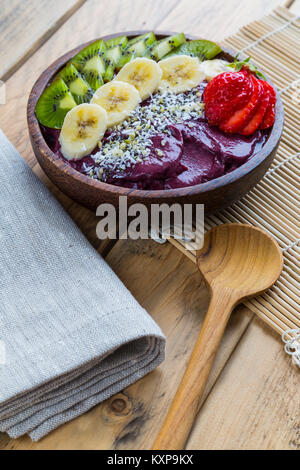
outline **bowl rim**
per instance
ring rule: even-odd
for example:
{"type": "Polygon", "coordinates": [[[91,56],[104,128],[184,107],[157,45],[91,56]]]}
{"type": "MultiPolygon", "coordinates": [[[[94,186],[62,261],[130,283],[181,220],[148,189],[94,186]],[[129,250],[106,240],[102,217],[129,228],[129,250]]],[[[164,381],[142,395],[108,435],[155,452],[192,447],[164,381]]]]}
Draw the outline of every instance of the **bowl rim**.
{"type": "MultiPolygon", "coordinates": [[[[87,185],[105,193],[114,193],[120,196],[128,196],[140,199],[146,198],[151,199],[169,199],[193,195],[210,192],[233,183],[252,172],[258,166],[276,149],[282,134],[284,121],[284,108],[278,91],[268,76],[265,75],[266,79],[274,88],[276,92],[277,100],[275,111],[275,121],[267,140],[260,151],[246,162],[236,169],[229,173],[209,181],[192,186],[162,190],[146,190],[127,188],[99,181],[81,173],[74,169],[65,162],[49,148],[42,134],[40,125],[35,114],[35,110],[36,104],[41,94],[49,82],[62,67],[78,52],[83,48],[99,39],[107,40],[120,36],[135,37],[152,31],[150,30],[139,30],[137,31],[129,31],[116,33],[103,36],[80,45],[60,57],[50,65],[39,77],[34,84],[29,96],[27,108],[27,118],[30,137],[34,144],[45,157],[58,169],[81,184],[87,185]]],[[[232,59],[236,56],[237,52],[224,46],[221,44],[223,52],[219,55],[225,55],[232,59]]],[[[153,30],[157,37],[161,37],[176,34],[176,32],[153,30]]],[[[198,37],[186,34],[186,38],[190,40],[199,39],[198,37]]],[[[239,53],[239,58],[243,59],[247,57],[244,53],[239,53]]]]}

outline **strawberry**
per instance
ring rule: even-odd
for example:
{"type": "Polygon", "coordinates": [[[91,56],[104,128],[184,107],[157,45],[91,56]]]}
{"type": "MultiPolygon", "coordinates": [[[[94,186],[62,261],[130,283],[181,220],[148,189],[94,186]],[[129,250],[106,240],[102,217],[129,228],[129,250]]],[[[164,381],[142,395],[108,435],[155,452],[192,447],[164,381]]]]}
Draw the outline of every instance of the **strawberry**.
{"type": "Polygon", "coordinates": [[[243,108],[237,110],[224,122],[218,127],[226,133],[238,133],[250,120],[254,114],[260,102],[263,92],[263,88],[255,77],[254,75],[249,75],[254,87],[253,93],[247,103],[243,108]]]}
{"type": "Polygon", "coordinates": [[[209,82],[204,91],[203,98],[205,105],[205,112],[209,123],[213,125],[218,125],[228,119],[233,112],[243,107],[249,100],[254,90],[254,86],[249,74],[248,71],[243,69],[238,72],[225,72],[218,75],[209,82]]]}
{"type": "Polygon", "coordinates": [[[265,114],[261,124],[260,127],[262,129],[266,129],[270,127],[274,124],[275,116],[276,94],[275,90],[274,89],[267,81],[264,82],[265,94],[268,94],[269,98],[269,103],[265,114]]]}
{"type": "Polygon", "coordinates": [[[275,116],[276,93],[270,84],[266,81],[264,76],[250,61],[250,57],[243,61],[238,61],[237,56],[235,60],[230,66],[234,69],[234,72],[226,72],[219,75],[212,79],[205,88],[203,95],[206,116],[209,123],[217,126],[226,133],[239,133],[243,135],[252,135],[258,128],[265,129],[273,125],[275,116]]]}
{"type": "Polygon", "coordinates": [[[243,135],[250,135],[254,133],[260,126],[263,120],[270,101],[270,94],[265,92],[265,86],[266,82],[259,80],[259,86],[261,87],[262,91],[260,102],[255,111],[254,114],[248,123],[243,128],[239,130],[239,133],[243,135]]]}

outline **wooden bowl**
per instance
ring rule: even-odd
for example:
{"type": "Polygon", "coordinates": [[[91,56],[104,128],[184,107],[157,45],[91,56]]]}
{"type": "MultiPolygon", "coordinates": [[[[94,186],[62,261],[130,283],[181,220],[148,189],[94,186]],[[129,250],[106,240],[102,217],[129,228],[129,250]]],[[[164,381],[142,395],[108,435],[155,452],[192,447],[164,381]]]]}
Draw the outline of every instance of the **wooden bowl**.
{"type": "MultiPolygon", "coordinates": [[[[283,129],[284,114],[282,102],[277,92],[276,118],[267,141],[263,147],[254,157],[237,169],[225,175],[208,182],[189,187],[166,190],[139,190],[120,187],[95,180],[73,169],[50,150],[42,134],[40,126],[35,114],[36,103],[48,83],[69,60],[84,47],[94,41],[90,41],[65,54],[46,69],[33,86],[28,102],[27,115],[30,138],[35,155],[42,168],[55,185],[64,193],[77,202],[94,211],[102,203],[110,203],[118,207],[119,196],[127,196],[128,206],[137,203],[142,203],[148,206],[153,203],[183,204],[188,203],[204,204],[206,214],[229,205],[243,196],[261,179],[269,167],[275,155],[283,129]]],[[[121,35],[126,35],[131,38],[146,32],[145,30],[119,33],[103,37],[104,41],[121,35]]],[[[223,48],[223,52],[218,56],[232,62],[237,52],[223,48]]],[[[157,37],[161,38],[175,33],[167,32],[156,32],[157,37]]],[[[196,37],[186,36],[191,40],[196,37]]]]}

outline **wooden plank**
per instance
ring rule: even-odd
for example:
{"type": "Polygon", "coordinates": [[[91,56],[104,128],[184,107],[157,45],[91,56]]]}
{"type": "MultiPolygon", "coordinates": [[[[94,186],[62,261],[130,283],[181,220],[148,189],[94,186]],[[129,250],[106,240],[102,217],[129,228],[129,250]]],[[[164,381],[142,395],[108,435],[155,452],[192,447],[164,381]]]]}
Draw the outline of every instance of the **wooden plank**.
{"type": "Polygon", "coordinates": [[[300,449],[300,397],[299,393],[300,379],[299,368],[293,367],[290,358],[283,352],[283,345],[275,333],[260,320],[255,318],[227,364],[199,414],[187,447],[189,449],[259,449],[268,450],[288,449],[293,450],[300,449]]]}
{"type": "Polygon", "coordinates": [[[291,3],[290,10],[291,12],[297,15],[300,15],[300,0],[295,0],[291,3]]]}
{"type": "Polygon", "coordinates": [[[66,0],[62,1],[52,0],[2,0],[1,5],[0,32],[0,41],[1,45],[0,54],[0,78],[6,81],[23,62],[36,50],[83,4],[85,0],[66,0]]]}
{"type": "MultiPolygon", "coordinates": [[[[135,297],[147,310],[163,330],[167,337],[167,360],[155,371],[111,399],[96,407],[86,414],[61,427],[38,443],[33,443],[26,437],[11,442],[4,448],[9,449],[143,449],[150,448],[163,420],[183,373],[197,337],[207,308],[208,294],[195,265],[169,244],[161,245],[149,240],[142,241],[119,241],[106,258],[112,268],[131,291],[135,297]]],[[[206,395],[214,383],[240,337],[252,317],[246,309],[238,309],[233,316],[223,341],[206,391],[206,395]]]]}
{"type": "Polygon", "coordinates": [[[188,8],[186,2],[180,2],[170,13],[160,25],[161,29],[168,29],[188,31],[192,34],[205,38],[220,41],[227,36],[232,35],[241,27],[267,14],[273,9],[279,5],[283,5],[286,0],[253,0],[249,2],[237,0],[230,0],[225,2],[222,0],[214,0],[214,2],[209,2],[205,0],[193,0],[188,2],[188,8]]]}

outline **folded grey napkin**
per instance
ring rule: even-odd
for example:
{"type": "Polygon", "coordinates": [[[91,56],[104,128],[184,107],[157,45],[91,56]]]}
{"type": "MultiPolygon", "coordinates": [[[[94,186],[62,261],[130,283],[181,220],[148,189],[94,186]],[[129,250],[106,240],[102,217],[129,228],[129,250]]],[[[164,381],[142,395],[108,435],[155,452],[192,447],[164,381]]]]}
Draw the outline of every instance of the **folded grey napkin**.
{"type": "Polygon", "coordinates": [[[164,359],[165,339],[160,329],[130,293],[81,233],[59,204],[34,174],[0,130],[0,350],[0,431],[8,433],[13,439],[27,433],[35,442],[60,425],[67,422],[136,381],[159,365],[164,359]]]}

